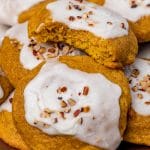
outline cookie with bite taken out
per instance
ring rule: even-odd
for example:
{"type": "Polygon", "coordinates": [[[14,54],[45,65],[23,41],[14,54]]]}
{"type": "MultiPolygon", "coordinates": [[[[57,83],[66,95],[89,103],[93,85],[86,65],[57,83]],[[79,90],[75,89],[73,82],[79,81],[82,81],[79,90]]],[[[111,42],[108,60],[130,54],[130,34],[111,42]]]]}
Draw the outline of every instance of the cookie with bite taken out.
{"type": "Polygon", "coordinates": [[[114,12],[93,3],[87,2],[88,1],[61,0],[59,1],[55,0],[49,3],[46,7],[42,9],[31,18],[29,22],[28,29],[30,37],[34,37],[38,42],[45,42],[49,41],[60,42],[64,42],[75,47],[80,49],[85,52],[95,60],[99,63],[111,68],[121,68],[126,65],[134,62],[138,47],[136,38],[134,34],[129,26],[127,21],[122,17],[114,12]]]}
{"type": "Polygon", "coordinates": [[[28,22],[24,22],[26,23],[18,24],[14,25],[13,27],[6,32],[6,35],[3,41],[1,46],[0,57],[0,63],[4,71],[7,75],[12,84],[16,87],[17,84],[19,80],[25,76],[32,70],[42,63],[43,62],[47,61],[49,59],[56,58],[62,55],[70,55],[68,56],[77,55],[83,55],[83,51],[82,53],[79,49],[76,49],[69,45],[61,42],[57,43],[53,42],[39,43],[33,38],[28,38],[28,33],[27,28],[28,22]]]}

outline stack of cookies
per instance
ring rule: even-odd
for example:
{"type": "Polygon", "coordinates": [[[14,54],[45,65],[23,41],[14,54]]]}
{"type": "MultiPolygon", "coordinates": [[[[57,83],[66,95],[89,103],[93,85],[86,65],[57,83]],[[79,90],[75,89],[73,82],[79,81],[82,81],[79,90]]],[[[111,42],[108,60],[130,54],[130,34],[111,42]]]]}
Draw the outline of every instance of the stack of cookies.
{"type": "Polygon", "coordinates": [[[91,0],[28,0],[24,1],[16,0],[13,1],[9,0],[6,1],[0,0],[2,7],[0,7],[0,107],[0,139],[12,147],[23,150],[100,150],[104,149],[113,150],[117,149],[122,141],[150,146],[150,43],[150,0],[91,0]]]}

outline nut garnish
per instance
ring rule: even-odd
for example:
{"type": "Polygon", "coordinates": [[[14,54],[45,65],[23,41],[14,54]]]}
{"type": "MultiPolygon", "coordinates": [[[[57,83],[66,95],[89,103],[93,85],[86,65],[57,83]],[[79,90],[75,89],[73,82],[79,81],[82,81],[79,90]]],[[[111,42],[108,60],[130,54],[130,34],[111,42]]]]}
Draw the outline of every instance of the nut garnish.
{"type": "MultiPolygon", "coordinates": [[[[47,46],[42,44],[37,43],[37,41],[35,39],[31,38],[29,42],[28,46],[31,50],[34,57],[35,56],[37,60],[42,60],[44,61],[50,58],[55,58],[59,56],[66,55],[70,55],[74,52],[76,53],[73,55],[78,55],[80,50],[73,47],[74,46],[68,46],[70,45],[61,42],[57,43],[53,42],[47,42],[47,46]]],[[[17,44],[17,41],[16,42],[17,44]]]]}
{"type": "Polygon", "coordinates": [[[137,92],[138,91],[138,87],[136,86],[135,86],[131,88],[133,92],[137,92]]]}
{"type": "Polygon", "coordinates": [[[88,106],[84,107],[82,107],[81,110],[81,112],[88,113],[90,111],[90,107],[88,106]]]}
{"type": "Polygon", "coordinates": [[[67,87],[63,86],[64,87],[60,87],[57,89],[57,93],[63,93],[67,91],[67,87]]]}
{"type": "Polygon", "coordinates": [[[74,16],[70,16],[69,19],[69,21],[74,21],[75,19],[75,17],[74,16]]]}
{"type": "Polygon", "coordinates": [[[125,30],[126,30],[125,24],[123,23],[121,23],[121,28],[125,30]]]}
{"type": "Polygon", "coordinates": [[[69,99],[68,102],[70,106],[74,106],[76,103],[76,101],[72,99],[69,99]]]}
{"type": "Polygon", "coordinates": [[[60,104],[62,108],[63,108],[67,107],[67,103],[65,101],[61,101],[60,104]]]}
{"type": "Polygon", "coordinates": [[[64,112],[59,112],[60,116],[64,119],[66,119],[65,116],[64,112]]]}
{"type": "Polygon", "coordinates": [[[83,89],[83,95],[86,96],[88,95],[89,91],[89,87],[87,86],[86,85],[83,89]]]}
{"type": "Polygon", "coordinates": [[[150,101],[146,101],[145,103],[146,105],[150,105],[150,101]]]}
{"type": "Polygon", "coordinates": [[[143,99],[143,95],[140,93],[138,93],[137,96],[139,99],[143,99]]]}
{"type": "Polygon", "coordinates": [[[107,24],[112,25],[112,22],[108,21],[107,24]]]}
{"type": "Polygon", "coordinates": [[[44,111],[41,112],[40,117],[43,118],[49,118],[50,117],[52,112],[49,110],[51,109],[45,108],[44,111]]]}
{"type": "Polygon", "coordinates": [[[133,69],[132,73],[131,74],[132,77],[137,78],[137,77],[140,73],[138,69],[133,69]]]}
{"type": "Polygon", "coordinates": [[[76,117],[82,112],[80,111],[82,110],[78,109],[73,113],[74,117],[76,117]]]}

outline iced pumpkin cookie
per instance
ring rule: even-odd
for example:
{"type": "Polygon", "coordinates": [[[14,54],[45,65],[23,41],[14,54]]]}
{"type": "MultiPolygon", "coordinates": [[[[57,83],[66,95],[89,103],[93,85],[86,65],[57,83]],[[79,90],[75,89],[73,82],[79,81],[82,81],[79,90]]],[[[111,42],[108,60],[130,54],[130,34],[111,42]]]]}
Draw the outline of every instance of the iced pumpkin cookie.
{"type": "Polygon", "coordinates": [[[126,133],[125,132],[124,139],[125,141],[132,142],[132,143],[148,145],[150,146],[150,61],[145,60],[137,58],[135,63],[126,69],[126,73],[129,78],[129,81],[131,90],[132,98],[132,103],[131,108],[129,112],[129,116],[126,133]]]}
{"type": "Polygon", "coordinates": [[[113,150],[117,148],[122,139],[122,136],[126,127],[127,112],[130,104],[130,94],[127,80],[122,71],[115,70],[111,70],[100,65],[87,56],[62,56],[56,61],[48,61],[42,68],[38,74],[32,72],[21,81],[16,91],[13,103],[13,115],[17,129],[28,146],[34,150],[43,150],[47,149],[56,150],[85,150],[111,149],[113,150]]]}
{"type": "Polygon", "coordinates": [[[141,58],[150,60],[150,43],[143,43],[145,44],[141,44],[139,50],[140,48],[139,52],[138,57],[141,58]]]}
{"type": "Polygon", "coordinates": [[[29,22],[29,36],[35,38],[39,42],[53,41],[58,42],[64,42],[77,48],[81,49],[89,55],[99,63],[112,68],[120,68],[123,66],[134,62],[135,56],[137,53],[137,41],[133,33],[129,27],[128,23],[125,19],[113,12],[98,5],[86,1],[64,0],[54,0],[54,2],[49,3],[45,8],[40,11],[34,16],[32,18],[29,22]]]}
{"type": "MultiPolygon", "coordinates": [[[[137,37],[139,42],[143,42],[150,41],[150,6],[150,0],[115,0],[105,0],[104,4],[103,5],[104,7],[109,8],[109,9],[114,11],[121,15],[128,20],[130,24],[132,29],[137,37]]],[[[99,5],[101,2],[102,4],[104,0],[96,0],[99,1],[99,5]]]]}
{"type": "Polygon", "coordinates": [[[62,43],[56,43],[52,42],[42,43],[41,44],[37,43],[33,38],[29,39],[28,36],[27,26],[27,22],[22,24],[18,24],[14,26],[9,30],[7,31],[6,36],[4,39],[1,47],[0,56],[1,65],[3,69],[8,76],[8,77],[13,84],[15,86],[20,79],[25,76],[33,69],[38,66],[38,65],[44,61],[47,61],[47,59],[56,58],[62,55],[82,55],[83,53],[76,49],[66,44],[62,43]]]}
{"type": "Polygon", "coordinates": [[[6,76],[4,74],[2,70],[1,69],[0,67],[0,104],[4,102],[9,95],[13,89],[13,88],[6,76]]]}
{"type": "Polygon", "coordinates": [[[6,143],[12,147],[22,150],[26,150],[28,149],[27,147],[21,138],[22,137],[18,134],[17,130],[14,125],[12,117],[12,103],[14,92],[10,94],[10,95],[5,102],[1,105],[0,106],[0,139],[4,141],[6,143]]]}
{"type": "MultiPolygon", "coordinates": [[[[0,0],[0,5],[1,3],[0,10],[0,24],[7,25],[11,26],[16,24],[17,22],[18,24],[18,21],[19,15],[24,13],[28,10],[29,12],[34,11],[35,8],[38,8],[39,2],[41,6],[42,4],[43,6],[43,2],[44,4],[46,0],[24,0],[26,1],[18,0],[0,0]]],[[[30,13],[30,16],[29,14],[25,16],[23,16],[19,19],[19,23],[21,20],[23,22],[29,19],[30,17],[33,13],[30,13]]]]}

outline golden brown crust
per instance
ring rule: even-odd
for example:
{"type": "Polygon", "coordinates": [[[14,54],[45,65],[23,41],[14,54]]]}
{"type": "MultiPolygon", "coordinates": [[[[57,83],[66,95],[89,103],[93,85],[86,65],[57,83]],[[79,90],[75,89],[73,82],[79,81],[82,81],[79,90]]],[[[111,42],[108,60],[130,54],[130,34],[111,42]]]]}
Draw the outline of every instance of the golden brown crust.
{"type": "Polygon", "coordinates": [[[142,17],[141,19],[134,23],[135,22],[130,22],[131,27],[137,38],[139,42],[146,42],[150,41],[150,16],[144,16],[146,17],[142,17]]]}
{"type": "MultiPolygon", "coordinates": [[[[35,72],[31,72],[26,78],[22,79],[22,80],[19,85],[20,85],[16,90],[13,103],[13,115],[15,122],[16,126],[26,143],[28,145],[33,149],[43,150],[47,149],[58,150],[56,149],[65,150],[69,150],[67,149],[76,150],[86,150],[84,149],[94,150],[98,149],[98,148],[91,146],[76,139],[70,136],[50,136],[45,134],[38,129],[29,125],[26,121],[24,116],[25,114],[24,110],[23,95],[24,89],[28,82],[33,79],[39,70],[37,68],[35,72]],[[18,109],[18,105],[19,107],[21,109],[18,109]]],[[[90,57],[84,56],[78,56],[70,57],[64,56],[60,58],[61,62],[65,63],[71,67],[75,69],[79,69],[83,71],[90,72],[95,72],[104,74],[108,79],[120,85],[123,91],[122,95],[120,99],[121,114],[120,119],[120,130],[122,136],[127,125],[126,124],[127,113],[130,103],[130,97],[128,84],[126,79],[122,71],[114,70],[113,71],[103,66],[99,65],[93,61],[90,57]]]]}
{"type": "Polygon", "coordinates": [[[142,145],[146,145],[150,146],[150,117],[148,116],[143,116],[138,114],[131,108],[129,112],[128,122],[126,131],[124,135],[124,140],[129,142],[142,145]]]}
{"type": "Polygon", "coordinates": [[[8,77],[11,83],[15,86],[16,86],[17,82],[19,82],[20,79],[25,75],[29,73],[29,70],[24,69],[20,63],[19,57],[20,59],[20,53],[19,44],[15,44],[11,43],[11,40],[7,37],[5,37],[2,43],[0,54],[0,60],[1,66],[4,71],[8,77]]]}
{"type": "Polygon", "coordinates": [[[6,143],[12,147],[23,150],[29,150],[21,138],[21,137],[18,133],[14,125],[12,117],[12,113],[11,112],[3,111],[4,112],[0,112],[0,139],[4,141],[6,143]]]}
{"type": "Polygon", "coordinates": [[[0,84],[4,93],[4,95],[0,100],[0,104],[2,104],[6,99],[12,91],[13,89],[13,87],[10,83],[8,79],[4,76],[1,76],[0,74],[0,84]]]}
{"type": "Polygon", "coordinates": [[[34,16],[33,16],[29,22],[29,28],[28,26],[29,35],[30,37],[34,37],[40,42],[52,41],[57,42],[64,42],[77,48],[81,49],[89,55],[99,63],[111,68],[120,68],[125,65],[130,64],[134,62],[138,47],[136,38],[132,31],[129,28],[129,34],[126,36],[121,37],[112,39],[104,39],[97,37],[91,33],[87,31],[79,30],[74,30],[69,28],[64,24],[56,22],[52,22],[52,19],[49,11],[44,8],[45,9],[40,9],[40,11],[34,16]]]}
{"type": "Polygon", "coordinates": [[[24,22],[29,20],[36,12],[37,14],[37,9],[39,12],[40,9],[45,7],[48,3],[52,1],[53,0],[45,0],[43,1],[38,3],[33,6],[27,10],[23,11],[19,16],[18,19],[18,23],[24,23],[24,22]]]}

